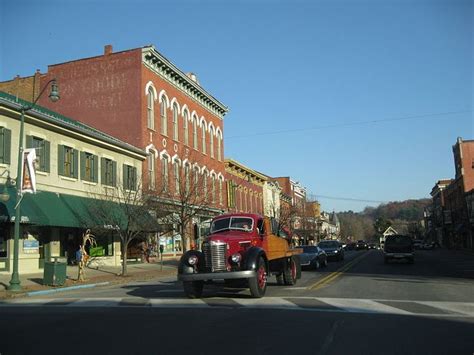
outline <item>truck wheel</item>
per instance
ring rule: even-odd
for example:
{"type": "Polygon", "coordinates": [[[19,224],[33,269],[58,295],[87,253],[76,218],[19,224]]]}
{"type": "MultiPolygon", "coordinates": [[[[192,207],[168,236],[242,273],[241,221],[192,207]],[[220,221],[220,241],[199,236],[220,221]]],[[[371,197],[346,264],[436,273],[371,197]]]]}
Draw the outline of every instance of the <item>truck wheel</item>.
{"type": "Polygon", "coordinates": [[[265,263],[264,258],[260,257],[257,264],[256,271],[256,276],[249,279],[249,286],[251,295],[255,298],[259,298],[263,297],[266,291],[267,283],[267,272],[265,263]]]}
{"type": "Polygon", "coordinates": [[[193,299],[201,297],[203,290],[204,281],[183,281],[183,286],[185,295],[189,298],[193,299]]]}
{"type": "Polygon", "coordinates": [[[284,273],[283,273],[285,285],[292,285],[296,284],[297,276],[297,266],[295,260],[291,257],[289,262],[285,265],[284,273]]]}

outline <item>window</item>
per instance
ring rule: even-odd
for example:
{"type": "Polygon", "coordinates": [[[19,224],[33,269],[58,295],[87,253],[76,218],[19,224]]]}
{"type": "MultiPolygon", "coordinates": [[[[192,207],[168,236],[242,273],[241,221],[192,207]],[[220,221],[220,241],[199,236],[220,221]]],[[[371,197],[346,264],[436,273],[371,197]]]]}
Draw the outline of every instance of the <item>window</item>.
{"type": "Polygon", "coordinates": [[[219,179],[219,204],[222,205],[223,205],[223,183],[222,179],[219,179]]]}
{"type": "Polygon", "coordinates": [[[44,172],[50,172],[50,142],[47,141],[41,138],[26,135],[26,148],[35,148],[35,151],[37,159],[37,170],[44,172]]]}
{"type": "Polygon", "coordinates": [[[216,201],[216,191],[215,176],[211,176],[211,189],[212,203],[215,203],[216,201]]]}
{"type": "Polygon", "coordinates": [[[153,129],[154,129],[154,100],[155,100],[153,88],[151,86],[148,90],[147,97],[147,124],[148,128],[153,129]]]}
{"type": "Polygon", "coordinates": [[[176,103],[173,106],[173,139],[177,141],[179,140],[178,129],[178,107],[176,103]]]}
{"type": "Polygon", "coordinates": [[[166,135],[167,135],[167,100],[165,96],[162,96],[161,109],[161,134],[166,135]]]}
{"type": "Polygon", "coordinates": [[[189,164],[187,164],[184,166],[185,180],[185,188],[186,194],[189,194],[190,188],[190,168],[189,164]]]}
{"type": "Polygon", "coordinates": [[[155,156],[153,151],[151,151],[148,156],[148,169],[149,185],[149,189],[151,190],[155,190],[155,163],[154,158],[155,156]]]}
{"type": "Polygon", "coordinates": [[[70,147],[62,145],[58,145],[58,174],[66,177],[77,178],[78,176],[78,151],[70,147]]]}
{"type": "Polygon", "coordinates": [[[207,202],[208,198],[208,193],[207,176],[205,172],[202,177],[203,181],[203,188],[204,198],[207,202]]]}
{"type": "Polygon", "coordinates": [[[175,187],[175,191],[176,195],[179,195],[180,191],[180,167],[177,161],[175,161],[174,164],[174,169],[175,187]]]}
{"type": "Polygon", "coordinates": [[[94,182],[98,182],[98,158],[97,156],[87,152],[81,152],[81,179],[85,181],[94,182]]]}
{"type": "Polygon", "coordinates": [[[189,145],[189,130],[188,117],[188,113],[186,110],[183,114],[183,119],[184,137],[184,143],[187,145],[189,145]]]}
{"type": "Polygon", "coordinates": [[[123,185],[124,189],[132,191],[136,191],[137,187],[137,168],[134,167],[129,165],[124,164],[123,167],[123,185]]]}
{"type": "Polygon", "coordinates": [[[206,127],[204,123],[203,122],[202,129],[202,153],[205,154],[206,154],[206,127]]]}
{"type": "Polygon", "coordinates": [[[221,161],[222,159],[222,138],[220,134],[219,134],[217,138],[217,153],[218,161],[221,161]]]}
{"type": "Polygon", "coordinates": [[[198,148],[198,143],[197,128],[198,124],[197,119],[196,117],[193,117],[193,148],[197,150],[198,148]]]}
{"type": "Polygon", "coordinates": [[[6,164],[10,164],[11,160],[11,130],[8,129],[4,127],[0,127],[0,163],[6,164]]]}
{"type": "Polygon", "coordinates": [[[106,158],[101,158],[101,182],[103,185],[116,187],[116,162],[110,159],[106,158]]]}
{"type": "Polygon", "coordinates": [[[249,194],[249,203],[250,207],[249,208],[249,212],[252,212],[250,213],[254,212],[253,209],[253,194],[251,191],[249,194]]]}
{"type": "Polygon", "coordinates": [[[167,156],[163,156],[161,163],[162,163],[162,190],[165,192],[169,191],[168,190],[168,169],[169,159],[167,156]]]}
{"type": "Polygon", "coordinates": [[[233,208],[236,207],[236,186],[232,180],[228,180],[227,183],[228,202],[228,206],[229,208],[233,208]]]}
{"type": "Polygon", "coordinates": [[[199,182],[199,178],[200,172],[199,174],[199,169],[200,168],[196,167],[194,169],[194,187],[196,198],[199,194],[200,190],[199,182]]]}
{"type": "Polygon", "coordinates": [[[210,139],[210,154],[211,158],[214,158],[214,128],[212,127],[211,126],[209,131],[210,139]]]}

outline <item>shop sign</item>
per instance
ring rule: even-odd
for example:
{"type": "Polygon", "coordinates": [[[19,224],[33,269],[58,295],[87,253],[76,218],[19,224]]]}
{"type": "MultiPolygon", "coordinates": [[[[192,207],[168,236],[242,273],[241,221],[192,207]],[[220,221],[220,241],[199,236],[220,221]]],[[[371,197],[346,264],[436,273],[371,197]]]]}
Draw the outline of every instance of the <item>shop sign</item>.
{"type": "Polygon", "coordinates": [[[23,240],[23,252],[26,253],[39,253],[39,241],[37,240],[23,240]]]}

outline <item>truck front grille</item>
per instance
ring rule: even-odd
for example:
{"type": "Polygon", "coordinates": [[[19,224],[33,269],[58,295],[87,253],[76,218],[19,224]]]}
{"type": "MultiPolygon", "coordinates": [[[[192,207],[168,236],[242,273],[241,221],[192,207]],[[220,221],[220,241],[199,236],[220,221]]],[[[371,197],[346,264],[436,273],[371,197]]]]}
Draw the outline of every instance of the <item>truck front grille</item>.
{"type": "Polygon", "coordinates": [[[205,259],[205,265],[207,269],[213,272],[218,271],[226,271],[226,243],[218,242],[204,242],[203,245],[203,251],[205,259]]]}

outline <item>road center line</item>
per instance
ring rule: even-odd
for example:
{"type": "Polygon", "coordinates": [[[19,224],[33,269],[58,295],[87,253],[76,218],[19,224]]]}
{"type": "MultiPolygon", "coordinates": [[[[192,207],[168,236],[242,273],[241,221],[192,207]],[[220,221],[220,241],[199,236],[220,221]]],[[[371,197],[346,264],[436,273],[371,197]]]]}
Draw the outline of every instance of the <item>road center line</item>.
{"type": "Polygon", "coordinates": [[[363,258],[370,254],[367,252],[360,256],[359,256],[347,264],[342,266],[342,267],[328,275],[311,286],[307,289],[314,290],[315,290],[326,285],[341,275],[346,271],[348,270],[357,263],[363,258]]]}

